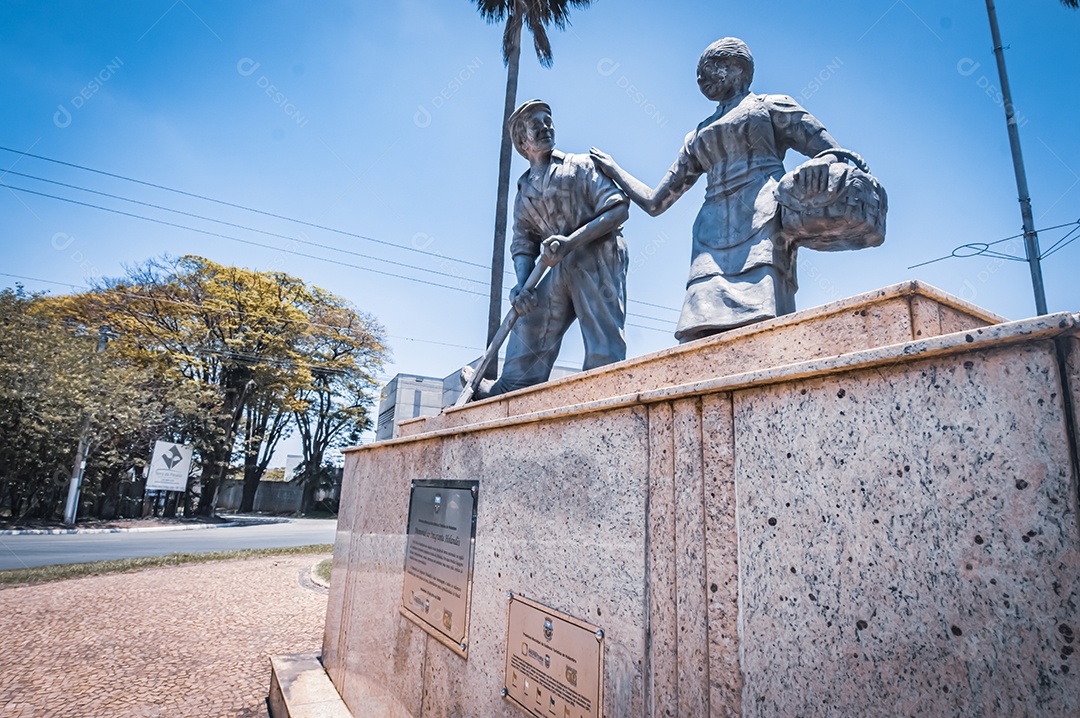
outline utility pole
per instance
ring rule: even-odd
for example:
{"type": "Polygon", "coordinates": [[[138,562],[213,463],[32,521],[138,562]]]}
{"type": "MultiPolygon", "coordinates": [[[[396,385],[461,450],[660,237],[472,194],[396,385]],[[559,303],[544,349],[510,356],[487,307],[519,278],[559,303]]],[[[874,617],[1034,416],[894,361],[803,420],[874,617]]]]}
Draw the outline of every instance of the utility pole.
{"type": "MultiPolygon", "coordinates": [[[[88,448],[88,435],[90,420],[89,411],[84,416],[80,431],[80,436],[74,463],[72,469],[65,508],[64,523],[69,526],[75,524],[78,508],[78,501],[81,488],[81,484],[86,464],[86,456],[88,448]]],[[[103,353],[107,344],[109,328],[103,325],[99,330],[97,354],[103,353]]]]}
{"type": "Polygon", "coordinates": [[[999,76],[1021,212],[1026,255],[1029,266],[1036,305],[1037,315],[1046,315],[1047,309],[1041,266],[1040,248],[1032,217],[1031,201],[1026,178],[1017,124],[1007,76],[1003,48],[1000,36],[995,6],[993,0],[986,0],[987,9],[999,76]]]}

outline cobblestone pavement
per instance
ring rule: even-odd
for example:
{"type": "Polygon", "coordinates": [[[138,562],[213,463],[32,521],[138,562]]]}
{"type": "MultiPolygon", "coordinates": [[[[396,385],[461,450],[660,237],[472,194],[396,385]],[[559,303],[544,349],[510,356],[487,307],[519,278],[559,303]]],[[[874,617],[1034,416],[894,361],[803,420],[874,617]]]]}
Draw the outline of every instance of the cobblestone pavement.
{"type": "Polygon", "coordinates": [[[0,718],[125,718],[129,717],[210,718],[265,718],[265,701],[270,679],[269,655],[320,650],[327,596],[299,583],[320,556],[309,555],[263,558],[157,569],[0,590],[0,718]]]}

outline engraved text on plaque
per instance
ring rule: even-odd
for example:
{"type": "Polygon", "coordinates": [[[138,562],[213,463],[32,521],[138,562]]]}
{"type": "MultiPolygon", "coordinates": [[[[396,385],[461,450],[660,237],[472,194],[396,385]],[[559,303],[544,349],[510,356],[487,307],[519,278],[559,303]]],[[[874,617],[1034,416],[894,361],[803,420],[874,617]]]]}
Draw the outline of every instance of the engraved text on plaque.
{"type": "Polygon", "coordinates": [[[407,550],[404,571],[401,613],[463,657],[467,653],[469,612],[478,481],[425,480],[414,482],[410,501],[407,550]]]}

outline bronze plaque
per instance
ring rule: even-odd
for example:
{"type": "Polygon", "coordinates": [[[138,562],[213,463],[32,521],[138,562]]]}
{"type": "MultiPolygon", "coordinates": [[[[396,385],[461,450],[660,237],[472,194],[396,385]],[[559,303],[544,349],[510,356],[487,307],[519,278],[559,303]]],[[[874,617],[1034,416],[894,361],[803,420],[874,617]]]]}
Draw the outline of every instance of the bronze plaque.
{"type": "Polygon", "coordinates": [[[478,485],[477,481],[424,480],[414,482],[411,491],[408,525],[408,541],[405,561],[401,613],[460,655],[467,655],[478,485]]]}
{"type": "Polygon", "coordinates": [[[531,716],[538,718],[601,718],[603,714],[603,663],[604,643],[603,632],[597,627],[512,593],[509,602],[504,697],[531,716]]]}

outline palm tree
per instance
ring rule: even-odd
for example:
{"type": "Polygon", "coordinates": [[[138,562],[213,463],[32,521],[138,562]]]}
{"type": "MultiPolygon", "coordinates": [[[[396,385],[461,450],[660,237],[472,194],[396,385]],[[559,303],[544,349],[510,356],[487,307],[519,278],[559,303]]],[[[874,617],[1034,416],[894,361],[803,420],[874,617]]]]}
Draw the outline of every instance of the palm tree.
{"type": "MultiPolygon", "coordinates": [[[[552,66],[553,56],[546,28],[552,25],[563,30],[569,23],[570,7],[586,8],[592,0],[473,0],[481,16],[489,23],[505,22],[502,48],[504,62],[508,68],[503,120],[490,293],[488,327],[488,343],[490,343],[501,322],[501,305],[512,144],[506,123],[516,104],[522,27],[527,27],[532,35],[537,58],[541,65],[548,68],[552,66]]],[[[497,366],[494,361],[490,366],[493,372],[497,366]]]]}

